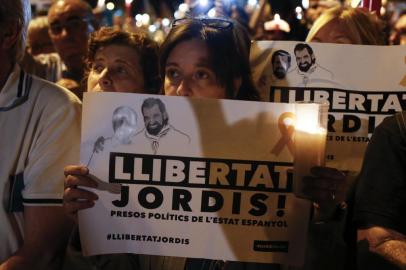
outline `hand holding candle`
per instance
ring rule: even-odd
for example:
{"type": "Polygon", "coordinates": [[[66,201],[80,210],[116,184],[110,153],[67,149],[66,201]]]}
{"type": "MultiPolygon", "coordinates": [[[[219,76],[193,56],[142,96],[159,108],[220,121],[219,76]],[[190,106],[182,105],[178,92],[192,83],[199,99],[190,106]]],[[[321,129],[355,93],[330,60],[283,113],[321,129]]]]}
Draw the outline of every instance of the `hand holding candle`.
{"type": "Polygon", "coordinates": [[[293,189],[296,196],[303,198],[309,198],[303,191],[303,178],[306,176],[311,174],[311,168],[317,166],[324,166],[325,162],[325,151],[327,131],[327,118],[328,104],[322,104],[298,102],[295,107],[296,120],[294,140],[295,149],[294,166],[294,184],[293,189]]]}

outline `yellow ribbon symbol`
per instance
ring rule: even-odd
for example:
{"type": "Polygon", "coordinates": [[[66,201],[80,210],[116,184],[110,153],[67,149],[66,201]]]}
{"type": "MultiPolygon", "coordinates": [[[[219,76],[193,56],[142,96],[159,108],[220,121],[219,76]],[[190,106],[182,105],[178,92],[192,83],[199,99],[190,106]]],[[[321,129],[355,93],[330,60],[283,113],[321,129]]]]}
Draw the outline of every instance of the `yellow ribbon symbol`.
{"type": "Polygon", "coordinates": [[[293,155],[294,151],[293,136],[294,132],[294,124],[296,120],[295,114],[291,112],[286,112],[282,114],[281,115],[278,120],[278,127],[280,131],[282,136],[271,151],[274,154],[278,156],[285,146],[285,144],[292,155],[293,155]],[[291,119],[290,123],[285,122],[286,119],[291,119]]]}

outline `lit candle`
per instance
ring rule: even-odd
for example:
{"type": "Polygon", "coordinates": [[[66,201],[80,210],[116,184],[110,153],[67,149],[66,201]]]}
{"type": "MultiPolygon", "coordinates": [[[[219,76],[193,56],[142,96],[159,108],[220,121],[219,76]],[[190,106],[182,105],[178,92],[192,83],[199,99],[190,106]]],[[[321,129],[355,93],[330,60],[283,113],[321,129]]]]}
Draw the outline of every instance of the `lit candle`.
{"type": "Polygon", "coordinates": [[[306,198],[305,194],[303,192],[303,177],[310,174],[310,169],[315,166],[324,166],[325,162],[325,153],[327,129],[326,130],[327,120],[327,114],[328,106],[327,104],[305,103],[297,103],[295,107],[296,120],[294,140],[295,151],[294,160],[294,184],[293,189],[296,196],[306,198]]]}

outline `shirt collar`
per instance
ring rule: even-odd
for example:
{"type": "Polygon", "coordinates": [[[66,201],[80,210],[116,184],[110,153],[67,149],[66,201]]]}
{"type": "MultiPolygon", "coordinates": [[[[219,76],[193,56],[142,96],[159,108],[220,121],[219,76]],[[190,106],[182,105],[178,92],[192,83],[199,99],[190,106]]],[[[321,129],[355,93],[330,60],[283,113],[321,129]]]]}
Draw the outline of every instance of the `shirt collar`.
{"type": "Polygon", "coordinates": [[[17,63],[14,67],[7,80],[0,92],[0,111],[6,111],[15,107],[23,103],[27,99],[30,88],[31,88],[32,80],[31,76],[22,71],[17,63]]]}

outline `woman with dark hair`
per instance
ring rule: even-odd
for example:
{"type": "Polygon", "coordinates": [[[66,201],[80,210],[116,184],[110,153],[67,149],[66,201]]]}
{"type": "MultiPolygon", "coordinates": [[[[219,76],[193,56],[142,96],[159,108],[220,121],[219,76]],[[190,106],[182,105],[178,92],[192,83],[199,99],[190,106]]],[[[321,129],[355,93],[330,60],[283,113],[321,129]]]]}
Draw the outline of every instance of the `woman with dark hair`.
{"type": "MultiPolygon", "coordinates": [[[[250,67],[248,63],[249,57],[249,47],[246,42],[248,38],[235,22],[223,19],[197,18],[188,18],[175,21],[167,38],[162,45],[160,51],[160,73],[164,81],[163,88],[165,95],[172,95],[208,98],[222,98],[242,100],[259,100],[258,93],[252,83],[250,67]]],[[[274,264],[231,262],[188,258],[185,263],[185,269],[206,269],[241,270],[280,269],[280,265],[274,264]]],[[[312,171],[316,174],[312,179],[327,182],[343,181],[341,173],[332,168],[319,168],[312,171]]],[[[322,198],[326,196],[326,191],[313,186],[307,186],[306,194],[310,195],[315,201],[322,202],[322,198]]]]}
{"type": "Polygon", "coordinates": [[[234,22],[223,19],[197,18],[191,19],[187,18],[174,21],[170,32],[161,46],[160,53],[160,69],[161,77],[165,78],[163,87],[165,95],[175,95],[205,97],[222,98],[244,100],[259,100],[259,95],[252,81],[249,60],[249,39],[242,28],[234,22]],[[181,87],[186,83],[190,85],[189,89],[181,87]],[[186,68],[194,66],[190,71],[186,68]],[[183,64],[189,65],[184,69],[183,64]]]}
{"type": "MultiPolygon", "coordinates": [[[[162,91],[165,95],[224,99],[247,100],[255,101],[259,99],[259,95],[252,81],[249,60],[249,39],[237,23],[229,20],[216,18],[188,18],[174,21],[170,32],[160,48],[160,73],[164,82],[162,91]]],[[[269,264],[244,263],[234,262],[225,262],[212,260],[156,256],[139,255],[140,269],[169,270],[176,270],[183,269],[187,270],[200,269],[204,270],[221,269],[229,270],[234,269],[271,269],[269,264]]],[[[91,207],[97,198],[95,194],[88,191],[72,192],[80,185],[92,187],[97,187],[96,183],[88,177],[89,172],[87,168],[82,166],[67,166],[65,170],[65,187],[64,204],[67,214],[76,217],[78,210],[91,207]]]]}

